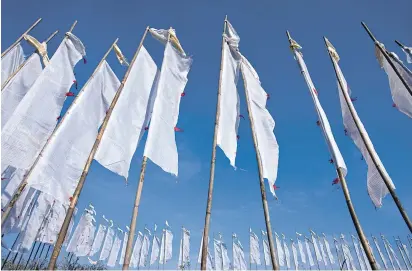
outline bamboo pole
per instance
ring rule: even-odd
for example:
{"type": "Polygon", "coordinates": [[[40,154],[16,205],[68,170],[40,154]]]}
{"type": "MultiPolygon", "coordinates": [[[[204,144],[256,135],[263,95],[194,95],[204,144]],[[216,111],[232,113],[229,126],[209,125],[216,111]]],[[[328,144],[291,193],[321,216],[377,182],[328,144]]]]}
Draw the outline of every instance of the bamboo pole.
{"type": "MultiPolygon", "coordinates": [[[[203,239],[201,261],[201,270],[206,270],[207,266],[208,248],[208,240],[210,226],[210,222],[212,202],[214,182],[215,165],[216,157],[217,134],[219,125],[220,111],[221,87],[222,75],[223,65],[224,49],[225,37],[222,38],[221,56],[220,73],[219,78],[217,98],[216,114],[215,118],[214,133],[212,148],[212,153],[210,171],[208,194],[206,207],[205,222],[203,234],[203,239]]],[[[227,14],[224,21],[223,34],[225,34],[227,25],[227,14]]]]}
{"type": "MultiPolygon", "coordinates": [[[[55,269],[56,262],[69,227],[70,222],[74,212],[74,210],[83,187],[92,162],[99,146],[102,137],[104,133],[113,110],[113,109],[117,102],[124,86],[125,81],[126,81],[129,74],[131,65],[128,69],[123,79],[121,84],[114,97],[107,112],[95,141],[88,158],[85,164],[83,171],[76,188],[74,192],[64,221],[58,236],[58,238],[54,247],[49,264],[48,269],[55,269]]],[[[116,39],[104,56],[100,62],[94,73],[96,72],[99,67],[113,48],[116,43],[117,43],[118,39],[116,39]]],[[[133,63],[137,55],[137,52],[133,59],[133,63]]],[[[142,43],[141,43],[139,47],[140,48],[142,43]]],[[[146,35],[147,29],[145,33],[146,35]]]]}
{"type": "MultiPolygon", "coordinates": [[[[383,55],[388,62],[399,78],[402,82],[405,87],[411,96],[412,96],[412,91],[411,86],[409,86],[405,80],[400,74],[399,72],[394,65],[387,52],[386,49],[382,48],[381,44],[380,44],[371,32],[364,22],[361,22],[362,25],[370,37],[383,55]]],[[[410,229],[412,233],[412,226],[410,226],[410,229]]]]}
{"type": "Polygon", "coordinates": [[[270,219],[269,210],[266,196],[262,164],[260,153],[258,147],[257,136],[255,130],[254,122],[252,114],[251,109],[249,94],[247,90],[247,84],[244,73],[243,68],[243,58],[241,63],[240,68],[244,84],[247,107],[250,123],[256,156],[258,168],[260,189],[261,191],[261,197],[263,208],[266,227],[271,258],[272,263],[272,267],[275,271],[279,269],[276,256],[276,252],[274,244],[271,224],[270,219]]]}
{"type": "Polygon", "coordinates": [[[398,239],[397,239],[393,236],[396,245],[402,258],[404,263],[407,270],[409,270],[408,264],[405,257],[404,256],[403,251],[400,246],[398,242],[398,239]]]}
{"type": "MultiPolygon", "coordinates": [[[[2,214],[1,215],[1,226],[3,226],[9,215],[11,210],[20,196],[24,189],[27,184],[28,179],[32,171],[36,165],[43,153],[43,152],[50,141],[53,137],[63,121],[67,115],[67,113],[71,109],[73,105],[76,101],[78,97],[79,96],[77,96],[58,125],[56,127],[49,138],[47,140],[45,144],[36,159],[33,164],[30,168],[14,194],[9,203],[4,209],[2,214]]],[[[71,27],[69,31],[71,33],[74,28],[74,27],[77,23],[77,21],[75,21],[71,27]]],[[[83,87],[82,91],[85,88],[83,87]]]]}
{"type": "MultiPolygon", "coordinates": [[[[1,87],[1,91],[3,91],[3,90],[10,80],[13,79],[16,74],[28,63],[28,61],[31,57],[31,56],[37,52],[37,50],[35,50],[29,58],[28,58],[19,66],[18,67],[3,83],[1,87]]],[[[49,36],[44,42],[47,44],[59,31],[57,30],[49,36]]]]}
{"type": "Polygon", "coordinates": [[[399,236],[398,235],[398,240],[400,244],[401,249],[403,250],[404,254],[405,255],[407,260],[408,260],[409,264],[409,265],[412,269],[412,263],[410,258],[408,254],[408,252],[407,254],[404,246],[404,245],[401,240],[399,236]]]}
{"type": "Polygon", "coordinates": [[[24,37],[27,34],[43,19],[41,18],[39,18],[36,22],[25,31],[13,44],[2,53],[1,54],[1,59],[5,55],[19,43],[24,37]]]}
{"type": "Polygon", "coordinates": [[[379,255],[380,255],[381,260],[385,268],[385,270],[388,270],[388,268],[386,264],[386,261],[385,261],[380,249],[379,245],[377,241],[376,237],[375,237],[372,235],[371,235],[374,242],[374,243],[379,255]]]}

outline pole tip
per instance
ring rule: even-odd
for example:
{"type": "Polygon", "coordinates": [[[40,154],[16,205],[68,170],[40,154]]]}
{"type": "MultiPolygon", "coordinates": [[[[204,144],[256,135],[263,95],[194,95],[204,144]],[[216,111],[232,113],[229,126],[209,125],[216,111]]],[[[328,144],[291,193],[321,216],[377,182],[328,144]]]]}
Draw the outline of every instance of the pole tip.
{"type": "Polygon", "coordinates": [[[227,21],[228,17],[229,16],[225,15],[225,21],[227,21]]]}

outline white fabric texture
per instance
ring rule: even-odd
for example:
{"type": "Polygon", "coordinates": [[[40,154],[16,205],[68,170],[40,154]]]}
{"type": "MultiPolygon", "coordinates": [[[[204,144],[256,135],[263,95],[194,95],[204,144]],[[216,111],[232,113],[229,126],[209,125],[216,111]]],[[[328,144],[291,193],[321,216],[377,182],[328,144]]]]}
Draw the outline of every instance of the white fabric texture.
{"type": "Polygon", "coordinates": [[[237,134],[240,116],[239,107],[239,98],[236,86],[239,74],[240,60],[239,54],[235,51],[233,51],[227,43],[224,43],[222,53],[223,63],[220,90],[220,113],[218,123],[217,140],[217,144],[223,151],[233,167],[235,167],[235,163],[237,148],[237,134]]]}
{"type": "MultiPolygon", "coordinates": [[[[65,218],[68,206],[56,201],[50,211],[48,219],[46,221],[44,226],[39,233],[37,240],[38,241],[52,245],[56,242],[65,218]]],[[[68,230],[68,236],[70,233],[68,230]]]]}
{"type": "MultiPolygon", "coordinates": [[[[210,251],[209,247],[208,245],[208,250],[207,248],[208,254],[206,260],[206,270],[214,270],[214,266],[213,268],[214,262],[213,257],[210,251]]],[[[200,246],[199,251],[197,263],[200,264],[201,264],[202,249],[203,245],[203,234],[202,232],[202,237],[200,246]]]]}
{"type": "Polygon", "coordinates": [[[314,262],[310,248],[309,243],[307,239],[305,239],[306,252],[307,252],[309,262],[310,266],[314,266],[314,262]]]}
{"type": "MultiPolygon", "coordinates": [[[[382,55],[381,59],[382,59],[383,68],[388,76],[391,93],[393,101],[395,104],[397,109],[408,116],[408,117],[412,118],[412,96],[387,60],[382,55]]],[[[398,57],[394,53],[390,53],[390,57],[396,69],[410,88],[412,89],[412,75],[411,71],[407,69],[398,57]]]]}
{"type": "Polygon", "coordinates": [[[354,264],[354,260],[350,251],[350,249],[348,245],[344,239],[342,237],[342,249],[344,257],[346,261],[346,266],[347,264],[348,269],[356,270],[356,268],[354,264]]]}
{"type": "Polygon", "coordinates": [[[258,236],[253,232],[250,232],[250,257],[251,263],[254,263],[258,265],[261,265],[260,253],[259,240],[258,236]]]}
{"type": "Polygon", "coordinates": [[[238,49],[240,38],[236,31],[229,21],[226,21],[227,25],[226,33],[223,34],[226,40],[232,48],[238,49]]]}
{"type": "MultiPolygon", "coordinates": [[[[200,264],[201,262],[202,253],[203,243],[203,233],[202,231],[202,236],[200,245],[199,250],[197,262],[198,263],[200,264]]],[[[209,248],[208,251],[209,253],[209,248]]]]}
{"type": "Polygon", "coordinates": [[[303,245],[300,239],[297,240],[299,251],[299,252],[302,263],[305,263],[306,265],[306,256],[304,250],[303,245]]]}
{"type": "Polygon", "coordinates": [[[144,267],[147,265],[148,261],[147,256],[148,258],[149,252],[150,240],[148,235],[146,234],[145,233],[143,240],[142,247],[139,260],[139,265],[140,267],[144,267]]]}
{"type": "Polygon", "coordinates": [[[158,85],[156,98],[154,102],[153,111],[150,127],[148,132],[144,155],[160,167],[165,171],[176,176],[178,175],[178,153],[175,138],[175,128],[178,120],[181,95],[184,91],[185,86],[188,80],[187,77],[192,61],[190,57],[183,56],[168,42],[166,46],[158,85]]]}
{"type": "Polygon", "coordinates": [[[102,246],[106,232],[107,228],[105,225],[100,224],[98,228],[98,230],[94,239],[93,242],[89,255],[91,257],[97,253],[100,249],[102,246]]]}
{"type": "Polygon", "coordinates": [[[222,254],[221,241],[216,239],[214,239],[214,252],[215,266],[215,270],[223,270],[223,258],[222,254]]]}
{"type": "MultiPolygon", "coordinates": [[[[359,248],[359,244],[357,242],[353,241],[354,245],[354,247],[357,258],[359,262],[360,268],[361,270],[365,270],[366,268],[365,263],[364,265],[363,259],[360,252],[359,248]]],[[[353,236],[352,238],[354,238],[353,236]]]]}
{"type": "Polygon", "coordinates": [[[312,234],[311,233],[311,237],[314,248],[315,254],[317,261],[322,261],[322,256],[319,249],[315,236],[312,234]]]}
{"type": "Polygon", "coordinates": [[[271,261],[269,245],[267,240],[265,238],[263,241],[263,249],[265,264],[265,266],[271,265],[271,261]]]}
{"type": "Polygon", "coordinates": [[[112,227],[108,227],[107,233],[104,241],[102,249],[100,255],[99,260],[102,261],[106,260],[109,257],[110,253],[114,240],[114,235],[115,233],[112,227]]]}
{"type": "Polygon", "coordinates": [[[130,263],[130,265],[132,268],[136,268],[138,265],[143,242],[143,234],[139,231],[134,245],[130,263]]]}
{"type": "Polygon", "coordinates": [[[386,240],[386,242],[388,246],[390,252],[395,260],[396,263],[399,270],[402,270],[399,260],[389,241],[386,240]]]}
{"type": "Polygon", "coordinates": [[[183,55],[186,55],[176,35],[175,29],[171,28],[166,30],[167,29],[160,29],[150,28],[149,30],[153,38],[154,38],[159,41],[163,44],[166,45],[168,41],[169,40],[178,50],[182,52],[183,55]],[[170,38],[169,36],[170,33],[170,38]]]}
{"type": "Polygon", "coordinates": [[[324,246],[320,239],[319,240],[319,236],[318,238],[319,244],[322,257],[324,265],[326,266],[328,265],[326,252],[325,251],[324,246]]]}
{"type": "Polygon", "coordinates": [[[15,75],[4,87],[1,91],[1,127],[3,128],[10,118],[19,104],[41,73],[42,71],[42,67],[39,55],[34,52],[27,60],[22,68],[15,75]]]}
{"type": "Polygon", "coordinates": [[[124,87],[115,107],[114,108],[98,149],[96,153],[95,158],[101,165],[127,179],[130,166],[131,160],[139,142],[139,135],[144,132],[144,124],[149,101],[150,94],[157,70],[157,67],[147,50],[142,46],[130,70],[129,76],[125,83],[124,87]]]}
{"type": "Polygon", "coordinates": [[[94,236],[96,228],[93,222],[94,218],[92,212],[85,210],[79,221],[79,222],[74,232],[68,245],[66,251],[74,253],[77,257],[86,256],[90,253],[93,243],[94,236]]]}
{"type": "Polygon", "coordinates": [[[179,248],[180,248],[179,251],[178,268],[183,265],[186,269],[187,268],[189,263],[190,263],[190,233],[188,230],[184,229],[183,230],[183,237],[181,240],[179,248]],[[183,241],[183,245],[182,243],[183,241]],[[183,263],[182,261],[183,259],[183,263]]]}
{"type": "Polygon", "coordinates": [[[401,49],[405,52],[407,58],[407,62],[410,63],[412,63],[412,47],[405,47],[401,49]]]}
{"type": "Polygon", "coordinates": [[[223,266],[223,270],[229,270],[230,266],[230,260],[228,254],[228,250],[226,245],[223,241],[221,245],[222,251],[222,258],[223,266]]]}
{"type": "Polygon", "coordinates": [[[297,249],[296,246],[294,242],[292,242],[292,252],[293,258],[295,269],[296,270],[300,269],[299,268],[298,257],[297,249]]]}
{"type": "Polygon", "coordinates": [[[290,255],[289,249],[285,240],[284,238],[283,242],[283,246],[285,257],[286,264],[287,268],[291,268],[290,255]]]}
{"type": "Polygon", "coordinates": [[[73,68],[78,61],[83,57],[76,49],[75,46],[70,39],[64,39],[52,58],[49,65],[47,65],[38,78],[19,104],[7,123],[3,128],[1,136],[2,144],[2,165],[10,165],[22,169],[26,169],[30,168],[56,126],[57,118],[60,114],[66,95],[75,79],[73,68]]]}
{"type": "Polygon", "coordinates": [[[166,229],[164,232],[162,239],[160,253],[159,263],[161,264],[165,263],[172,258],[172,250],[173,238],[173,234],[170,230],[166,229]]]}
{"type": "Polygon", "coordinates": [[[274,185],[277,177],[279,154],[279,147],[273,131],[275,126],[275,121],[266,108],[267,94],[262,87],[258,77],[255,76],[256,72],[248,62],[246,62],[244,56],[241,67],[249,100],[250,108],[256,135],[259,154],[261,158],[264,178],[268,179],[270,190],[275,197],[275,192],[274,185]]]}
{"type": "Polygon", "coordinates": [[[119,263],[121,265],[123,265],[124,261],[124,260],[127,244],[129,232],[125,232],[123,238],[123,242],[122,249],[120,254],[119,263]]]}
{"type": "Polygon", "coordinates": [[[373,238],[375,245],[382,261],[385,268],[387,270],[388,268],[386,260],[383,254],[377,241],[376,238],[373,238]]]}
{"type": "Polygon", "coordinates": [[[342,112],[343,121],[347,134],[351,137],[355,144],[361,152],[364,159],[368,166],[367,181],[367,187],[368,193],[375,207],[382,207],[382,200],[389,192],[377,168],[373,162],[361,137],[360,132],[364,135],[365,140],[371,148],[377,159],[377,163],[378,165],[389,180],[391,186],[395,189],[395,187],[392,181],[374,149],[373,145],[350,99],[347,104],[342,92],[345,92],[347,97],[350,97],[350,91],[342,72],[336,60],[332,59],[336,68],[337,75],[343,86],[343,91],[338,82],[339,95],[342,112]],[[354,115],[353,118],[349,110],[350,106],[353,110],[354,115]],[[355,118],[359,124],[359,131],[354,120],[355,118]]]}
{"type": "Polygon", "coordinates": [[[66,113],[63,120],[54,134],[50,139],[28,180],[28,184],[37,189],[51,195],[59,201],[65,203],[69,203],[69,199],[73,194],[76,188],[91,150],[95,141],[100,126],[104,118],[114,96],[120,84],[118,79],[106,61],[104,61],[95,74],[89,81],[77,98],[75,102],[66,113]]]}
{"type": "Polygon", "coordinates": [[[1,62],[1,85],[9,78],[11,74],[15,72],[20,65],[25,61],[23,48],[22,47],[20,43],[19,43],[11,49],[7,54],[2,57],[1,62]]]}
{"type": "Polygon", "coordinates": [[[153,240],[151,253],[150,260],[150,265],[153,265],[155,263],[159,256],[160,250],[160,241],[159,237],[155,236],[154,236],[153,240]]]}
{"type": "Polygon", "coordinates": [[[4,180],[4,181],[8,181],[4,188],[2,184],[1,206],[1,208],[5,208],[17,190],[17,189],[23,180],[27,170],[19,169],[13,168],[15,167],[8,166],[6,170],[7,172],[10,168],[11,170],[10,174],[4,174],[3,173],[2,178],[3,176],[9,180],[4,180]]]}
{"type": "MultiPolygon", "coordinates": [[[[360,245],[362,256],[367,270],[371,270],[371,266],[368,259],[364,249],[362,245],[360,245]]],[[[377,259],[374,255],[374,253],[372,247],[371,247],[369,242],[367,239],[368,246],[372,254],[375,259],[376,264],[379,270],[380,269],[381,269],[380,265],[377,260],[377,259]]]]}
{"type": "Polygon", "coordinates": [[[295,49],[294,53],[308,87],[316,109],[321,127],[327,144],[334,163],[337,167],[342,169],[344,176],[346,176],[347,172],[347,168],[341,153],[338,147],[332,132],[332,130],[327,117],[324,111],[318,98],[318,95],[305,63],[303,57],[301,53],[295,49]]]}
{"type": "MultiPolygon", "coordinates": [[[[247,266],[244,254],[243,248],[239,240],[235,241],[237,242],[233,242],[233,264],[234,270],[247,270],[247,266]]],[[[217,267],[216,270],[218,270],[217,267]]]]}
{"type": "Polygon", "coordinates": [[[279,263],[280,266],[284,266],[285,264],[285,256],[284,251],[282,247],[281,241],[280,241],[278,236],[275,232],[276,248],[276,250],[278,254],[277,256],[279,263]]]}
{"type": "Polygon", "coordinates": [[[326,238],[325,235],[323,238],[325,245],[327,253],[329,260],[332,265],[335,263],[333,254],[332,253],[329,243],[326,238]]]}
{"type": "Polygon", "coordinates": [[[122,241],[121,238],[119,238],[118,234],[116,234],[110,254],[108,259],[107,266],[112,267],[113,267],[117,264],[116,263],[120,250],[122,241]]]}

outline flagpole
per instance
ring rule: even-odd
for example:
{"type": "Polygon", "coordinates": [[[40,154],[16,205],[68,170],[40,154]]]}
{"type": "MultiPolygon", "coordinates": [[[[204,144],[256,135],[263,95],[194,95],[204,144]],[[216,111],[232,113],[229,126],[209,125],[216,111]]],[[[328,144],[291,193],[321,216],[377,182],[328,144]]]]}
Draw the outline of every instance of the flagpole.
{"type": "MultiPolygon", "coordinates": [[[[36,49],[30,57],[29,57],[19,66],[18,67],[3,83],[1,87],[1,91],[3,91],[4,88],[13,77],[25,66],[32,55],[38,51],[36,49]]],[[[49,37],[43,42],[47,44],[59,31],[57,30],[49,36],[49,37]]],[[[45,66],[47,65],[44,62],[45,66]]]]}
{"type": "MultiPolygon", "coordinates": [[[[107,112],[95,141],[88,158],[86,162],[81,176],[72,197],[71,202],[61,229],[59,233],[58,238],[54,247],[49,264],[48,269],[55,269],[58,255],[59,255],[60,251],[69,227],[70,221],[73,215],[75,207],[83,187],[92,162],[99,146],[101,140],[105,131],[113,110],[122,92],[125,82],[129,75],[132,66],[142,45],[147,32],[148,28],[145,29],[144,35],[136,52],[125,74],[120,86],[115,95],[113,99],[107,112]]],[[[118,40],[117,38],[100,62],[94,73],[96,72],[98,68],[103,62],[118,40]]]]}
{"type": "MultiPolygon", "coordinates": [[[[219,124],[220,112],[221,90],[222,77],[223,65],[224,48],[225,38],[222,36],[221,56],[220,71],[218,87],[217,100],[216,112],[214,130],[214,134],[212,148],[212,153],[210,169],[210,173],[208,193],[207,199],[204,230],[203,233],[203,239],[201,261],[201,270],[206,270],[207,266],[208,248],[208,241],[210,222],[214,182],[215,165],[216,159],[216,154],[217,136],[219,124]]],[[[224,21],[223,34],[225,34],[227,25],[227,14],[224,21]]]]}
{"type": "MultiPolygon", "coordinates": [[[[261,237],[263,248],[265,247],[263,233],[262,229],[261,231],[261,237]]],[[[265,266],[265,270],[267,270],[267,264],[265,254],[264,252],[264,258],[265,266]]]]}
{"type": "MultiPolygon", "coordinates": [[[[374,36],[364,22],[361,22],[362,25],[370,37],[383,55],[390,65],[397,75],[398,77],[402,82],[404,86],[407,90],[412,97],[412,90],[403,77],[402,77],[390,58],[388,53],[387,53],[386,49],[383,49],[381,45],[374,36]]],[[[412,225],[408,225],[410,230],[411,230],[412,233],[412,225]]]]}
{"type": "Polygon", "coordinates": [[[41,18],[39,18],[36,22],[25,31],[13,44],[2,53],[1,54],[1,59],[5,55],[19,43],[24,37],[27,34],[43,19],[41,18]]]}
{"type": "Polygon", "coordinates": [[[386,264],[386,261],[385,261],[383,256],[381,252],[380,251],[379,245],[378,245],[376,237],[375,237],[372,235],[371,235],[374,242],[374,243],[379,255],[380,255],[381,260],[385,268],[385,270],[388,270],[388,268],[386,264]]]}
{"type": "MultiPolygon", "coordinates": [[[[60,126],[64,118],[67,114],[67,112],[66,113],[65,115],[62,119],[57,125],[55,129],[53,131],[51,135],[47,140],[45,144],[40,152],[37,157],[33,164],[30,168],[22,181],[17,188],[7,206],[3,210],[2,214],[1,215],[1,226],[3,226],[16,202],[20,196],[24,189],[27,184],[27,181],[32,171],[42,155],[44,150],[57,130],[60,126]]],[[[69,31],[71,33],[74,28],[74,27],[77,23],[77,21],[75,21],[71,27],[69,31]]],[[[67,111],[71,110],[70,109],[72,105],[73,105],[77,98],[76,96],[76,98],[72,104],[67,111]]]]}
{"type": "MultiPolygon", "coordinates": [[[[361,255],[358,255],[359,253],[360,252],[356,253],[356,249],[355,249],[355,253],[358,260],[359,266],[361,270],[362,268],[361,259],[358,257],[361,255]]],[[[351,235],[352,242],[354,247],[355,248],[355,244],[354,237],[355,236],[351,235]]]]}
{"type": "Polygon", "coordinates": [[[334,240],[335,249],[336,253],[339,266],[340,267],[341,267],[341,263],[340,259],[339,252],[337,244],[338,241],[334,238],[336,237],[333,238],[334,240]]]}
{"type": "Polygon", "coordinates": [[[409,264],[409,265],[412,269],[412,264],[411,260],[409,256],[406,252],[404,245],[401,240],[399,236],[398,235],[398,240],[400,244],[400,246],[402,249],[405,255],[407,260],[408,260],[409,264]]]}
{"type": "Polygon", "coordinates": [[[405,258],[402,250],[399,245],[398,241],[393,235],[393,239],[395,240],[395,243],[403,260],[404,263],[407,270],[409,270],[408,264],[405,258]]]}
{"type": "MultiPolygon", "coordinates": [[[[263,175],[262,163],[260,153],[258,147],[257,137],[255,129],[254,122],[252,115],[249,94],[247,90],[247,82],[246,82],[242,64],[241,63],[240,68],[244,84],[247,107],[250,123],[256,156],[257,163],[258,167],[259,178],[262,202],[267,233],[270,251],[272,264],[274,270],[278,270],[279,268],[277,261],[275,248],[273,238],[271,225],[268,205],[266,195],[265,189],[265,185],[263,175]]],[[[243,63],[243,58],[241,62],[243,63]]]]}
{"type": "Polygon", "coordinates": [[[395,268],[392,258],[388,249],[388,246],[386,242],[384,241],[386,241],[383,235],[381,233],[381,238],[383,241],[386,253],[387,253],[388,257],[393,268],[394,271],[395,269],[395,268]]]}

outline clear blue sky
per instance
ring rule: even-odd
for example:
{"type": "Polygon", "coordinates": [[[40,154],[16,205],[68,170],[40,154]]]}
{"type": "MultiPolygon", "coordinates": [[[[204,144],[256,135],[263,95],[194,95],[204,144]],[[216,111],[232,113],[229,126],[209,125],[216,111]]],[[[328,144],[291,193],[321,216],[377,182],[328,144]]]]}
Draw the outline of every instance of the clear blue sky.
{"type": "MultiPolygon", "coordinates": [[[[285,31],[289,30],[293,38],[302,45],[304,57],[348,168],[347,179],[353,202],[365,232],[369,235],[383,233],[392,239],[393,235],[407,236],[408,230],[389,195],[380,210],[375,210],[366,190],[366,165],[352,141],[344,135],[335,76],[321,36],[327,36],[335,46],[341,57],[341,67],[357,101],[355,106],[387,170],[395,183],[399,197],[412,217],[412,182],[411,171],[412,159],[412,120],[393,108],[386,74],[379,67],[375,57],[373,44],[359,22],[365,21],[378,39],[404,59],[404,55],[393,41],[397,39],[412,46],[411,25],[412,1],[159,1],[102,1],[2,1],[2,50],[9,46],[21,33],[40,16],[44,20],[30,33],[41,41],[58,28],[61,32],[49,45],[49,54],[54,53],[63,36],[75,19],[79,21],[73,32],[85,43],[88,63],[79,62],[75,70],[80,89],[91,74],[100,59],[117,36],[123,53],[131,60],[147,24],[156,28],[174,27],[184,49],[194,60],[186,90],[186,95],[182,100],[178,125],[185,132],[176,134],[179,157],[179,175],[176,179],[149,161],[147,168],[138,222],[138,230],[155,223],[162,226],[167,219],[175,232],[174,256],[168,266],[172,268],[176,266],[181,225],[187,227],[192,233],[192,265],[196,261],[204,221],[220,62],[223,21],[226,14],[241,38],[240,49],[256,69],[264,87],[271,97],[267,106],[276,121],[275,133],[280,147],[279,173],[277,183],[279,200],[275,201],[268,193],[272,225],[275,230],[293,238],[295,231],[308,233],[309,228],[328,234],[355,233],[342,193],[330,184],[337,174],[329,161],[330,155],[320,130],[316,124],[317,118],[308,90],[289,49],[285,31]]],[[[236,171],[232,169],[222,151],[218,148],[211,225],[211,234],[221,232],[229,244],[232,232],[236,233],[247,248],[249,226],[257,232],[265,227],[258,182],[257,167],[248,119],[240,123],[236,171]]],[[[129,224],[140,169],[145,136],[132,161],[128,187],[123,179],[94,162],[92,166],[78,205],[81,212],[90,201],[97,209],[99,223],[103,213],[122,228],[129,224]]],[[[160,68],[164,46],[149,36],[144,44],[160,68]]],[[[111,53],[109,62],[121,80],[125,71],[111,53]]],[[[243,86],[240,80],[241,113],[247,118],[243,86]]]]}

